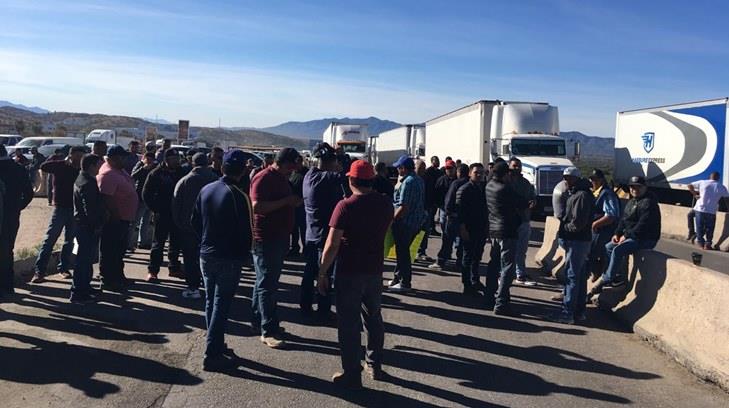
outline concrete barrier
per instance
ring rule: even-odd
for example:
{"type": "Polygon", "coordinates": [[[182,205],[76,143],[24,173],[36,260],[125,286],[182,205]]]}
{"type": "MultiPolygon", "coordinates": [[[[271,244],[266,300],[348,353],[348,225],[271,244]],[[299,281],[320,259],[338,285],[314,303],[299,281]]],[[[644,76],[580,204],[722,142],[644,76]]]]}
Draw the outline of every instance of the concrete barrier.
{"type": "Polygon", "coordinates": [[[615,316],[632,328],[635,333],[682,364],[699,377],[717,384],[729,392],[729,318],[726,313],[729,309],[729,275],[697,266],[683,260],[672,258],[660,252],[649,250],[639,252],[629,258],[627,267],[629,282],[624,288],[605,289],[598,298],[599,308],[613,311],[615,316]]]}
{"type": "MultiPolygon", "coordinates": [[[[559,263],[560,257],[558,253],[562,249],[558,247],[557,239],[557,235],[559,227],[559,220],[552,216],[546,217],[542,245],[535,255],[535,261],[545,274],[550,274],[556,263],[559,263]]],[[[561,257],[563,259],[563,253],[561,257]]]]}
{"type": "MultiPolygon", "coordinates": [[[[668,238],[683,240],[686,238],[688,232],[687,221],[687,214],[691,209],[687,207],[683,207],[672,205],[660,204],[662,223],[661,221],[662,235],[668,238]]],[[[727,217],[727,213],[719,212],[716,218],[716,225],[712,241],[714,246],[724,251],[729,251],[729,217],[727,217]]]]}

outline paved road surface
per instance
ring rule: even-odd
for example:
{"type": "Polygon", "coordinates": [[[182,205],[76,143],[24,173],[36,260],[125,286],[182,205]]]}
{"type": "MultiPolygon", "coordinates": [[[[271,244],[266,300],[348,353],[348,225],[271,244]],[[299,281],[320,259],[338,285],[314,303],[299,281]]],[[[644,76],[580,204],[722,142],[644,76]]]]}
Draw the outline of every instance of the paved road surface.
{"type": "MultiPolygon", "coordinates": [[[[387,329],[385,367],[391,378],[386,382],[365,381],[366,391],[345,394],[334,389],[328,379],[340,367],[334,326],[303,320],[296,307],[302,264],[290,262],[282,279],[280,314],[290,335],[288,350],[267,350],[249,330],[246,322],[250,315],[249,298],[253,281],[252,272],[245,272],[234,306],[227,342],[245,361],[238,371],[226,375],[202,372],[201,357],[204,346],[202,302],[181,299],[182,281],[163,278],[161,285],[142,283],[148,253],[141,252],[128,259],[128,276],[139,279],[127,296],[104,294],[104,302],[84,308],[67,303],[70,282],[57,279],[42,285],[22,285],[15,303],[0,304],[0,399],[2,407],[203,407],[207,406],[294,407],[410,407],[497,406],[594,407],[626,405],[645,407],[673,406],[728,407],[729,396],[711,385],[701,383],[681,367],[618,326],[604,313],[591,308],[587,325],[569,326],[545,322],[541,317],[557,307],[547,299],[558,290],[553,281],[541,279],[537,288],[516,287],[512,296],[521,318],[500,318],[481,308],[481,299],[462,296],[459,274],[416,268],[413,284],[417,291],[410,295],[385,295],[384,314],[387,329]]],[[[432,239],[431,254],[439,242],[432,239]]],[[[385,277],[391,276],[391,263],[385,277]]]]}

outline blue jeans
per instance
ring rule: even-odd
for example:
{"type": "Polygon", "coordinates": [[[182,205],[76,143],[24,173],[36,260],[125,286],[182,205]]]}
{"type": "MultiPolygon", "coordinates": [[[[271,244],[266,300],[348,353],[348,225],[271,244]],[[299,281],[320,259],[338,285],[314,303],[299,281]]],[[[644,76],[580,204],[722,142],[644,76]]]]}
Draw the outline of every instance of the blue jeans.
{"type": "Polygon", "coordinates": [[[614,233],[616,224],[614,224],[609,226],[602,228],[597,232],[592,232],[590,247],[588,258],[588,272],[592,271],[592,273],[598,275],[596,276],[602,275],[604,266],[606,262],[607,258],[605,246],[611,239],[614,233]]]}
{"type": "Polygon", "coordinates": [[[315,291],[314,283],[319,273],[319,266],[323,251],[323,242],[308,241],[305,246],[304,253],[306,260],[304,271],[301,284],[301,290],[300,303],[301,309],[307,311],[311,309],[315,296],[318,303],[318,312],[325,312],[331,310],[331,289],[333,281],[334,269],[334,265],[328,272],[330,287],[326,297],[315,291]]]}
{"type": "Polygon", "coordinates": [[[495,309],[501,309],[509,306],[510,300],[510,288],[515,277],[515,255],[516,239],[492,239],[492,243],[494,240],[500,248],[500,268],[498,284],[498,288],[496,292],[496,298],[495,309]]]}
{"type": "Polygon", "coordinates": [[[401,283],[407,287],[411,287],[412,271],[412,262],[410,254],[410,246],[420,229],[406,226],[401,223],[394,223],[392,226],[393,237],[395,242],[395,247],[397,260],[394,275],[394,280],[401,283]]]}
{"type": "Polygon", "coordinates": [[[239,282],[243,261],[239,260],[217,258],[205,255],[201,255],[199,259],[206,293],[205,311],[207,334],[206,349],[205,356],[210,357],[220,356],[224,350],[224,337],[229,313],[239,282]]]}
{"type": "Polygon", "coordinates": [[[713,237],[716,220],[716,215],[710,213],[695,211],[697,243],[702,246],[707,245],[711,246],[713,237]]]}
{"type": "Polygon", "coordinates": [[[516,274],[517,278],[526,278],[527,275],[525,263],[531,229],[529,221],[520,224],[517,230],[517,238],[515,244],[515,254],[516,274]]]}
{"type": "Polygon", "coordinates": [[[615,244],[611,241],[605,244],[606,254],[609,259],[609,263],[607,268],[602,277],[603,284],[615,282],[619,276],[625,260],[628,255],[642,249],[653,249],[658,241],[639,241],[629,238],[619,245],[615,244]]]}
{"type": "Polygon", "coordinates": [[[563,313],[573,317],[585,312],[587,285],[587,260],[590,249],[591,241],[564,240],[564,247],[566,252],[565,256],[566,274],[563,305],[563,313]]]}
{"type": "Polygon", "coordinates": [[[61,234],[64,229],[64,242],[62,247],[58,266],[58,270],[62,272],[66,272],[72,269],[70,258],[73,248],[76,228],[73,208],[65,208],[56,206],[53,210],[51,218],[39,253],[35,265],[35,272],[41,275],[45,275],[46,269],[55,244],[61,234]]]}
{"type": "Polygon", "coordinates": [[[285,257],[289,250],[290,241],[288,235],[284,238],[276,239],[270,239],[266,241],[255,241],[253,245],[253,260],[256,273],[256,279],[252,295],[252,327],[260,327],[262,335],[269,336],[278,333],[280,324],[277,314],[277,302],[276,295],[285,257]]]}
{"type": "Polygon", "coordinates": [[[138,245],[147,248],[151,247],[152,241],[151,219],[152,213],[140,198],[134,222],[130,223],[129,248],[136,248],[138,245]]]}
{"type": "Polygon", "coordinates": [[[440,266],[444,266],[449,259],[451,258],[454,244],[456,245],[456,270],[461,270],[463,255],[463,250],[459,232],[460,232],[460,223],[448,220],[445,211],[441,210],[440,220],[442,233],[442,244],[439,252],[437,261],[440,266]]]}
{"type": "Polygon", "coordinates": [[[99,234],[95,232],[92,228],[83,225],[79,225],[76,231],[76,238],[78,242],[78,246],[73,277],[72,290],[72,297],[88,295],[91,288],[90,284],[93,274],[93,264],[99,244],[99,234]]]}

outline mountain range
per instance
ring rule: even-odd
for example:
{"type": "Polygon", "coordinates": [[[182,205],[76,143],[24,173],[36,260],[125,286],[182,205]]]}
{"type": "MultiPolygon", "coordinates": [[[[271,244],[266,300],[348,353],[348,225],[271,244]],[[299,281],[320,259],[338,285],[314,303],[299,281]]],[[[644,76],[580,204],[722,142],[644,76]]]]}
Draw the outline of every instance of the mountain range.
{"type": "MultiPolygon", "coordinates": [[[[276,126],[262,128],[240,127],[231,128],[199,127],[192,126],[192,130],[198,130],[201,139],[213,143],[225,140],[230,140],[238,144],[253,145],[276,145],[306,148],[309,140],[320,139],[327,126],[332,122],[340,122],[354,124],[366,124],[370,135],[376,135],[403,125],[396,122],[373,117],[363,118],[328,118],[306,121],[289,121],[276,126]]],[[[72,131],[89,131],[96,128],[125,127],[141,127],[157,125],[159,130],[177,131],[177,124],[161,119],[138,118],[110,115],[60,112],[51,112],[39,107],[31,107],[0,100],[0,119],[31,122],[57,123],[72,131]]],[[[577,131],[564,131],[560,134],[567,142],[567,153],[572,156],[575,142],[580,143],[582,157],[591,158],[612,159],[613,153],[614,139],[587,135],[577,131]]]]}

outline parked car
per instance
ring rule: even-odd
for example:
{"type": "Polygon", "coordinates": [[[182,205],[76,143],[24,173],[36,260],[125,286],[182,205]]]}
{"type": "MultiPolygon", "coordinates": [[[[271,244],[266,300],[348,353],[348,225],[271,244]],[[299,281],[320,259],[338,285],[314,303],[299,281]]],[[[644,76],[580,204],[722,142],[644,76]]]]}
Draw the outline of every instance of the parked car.
{"type": "Polygon", "coordinates": [[[0,134],[0,145],[10,146],[14,146],[22,140],[22,136],[15,134],[0,134]]]}
{"type": "Polygon", "coordinates": [[[62,149],[74,146],[83,146],[84,142],[82,138],[66,137],[27,137],[20,140],[16,145],[7,147],[8,155],[14,154],[15,150],[20,149],[24,155],[30,159],[31,158],[30,149],[37,146],[39,153],[47,157],[48,157],[54,153],[56,149],[62,149]]]}

